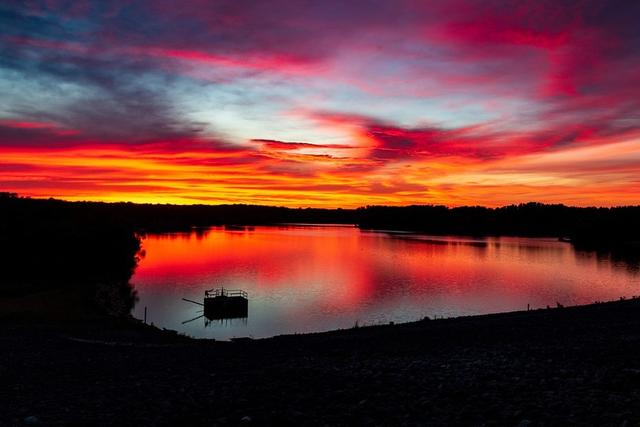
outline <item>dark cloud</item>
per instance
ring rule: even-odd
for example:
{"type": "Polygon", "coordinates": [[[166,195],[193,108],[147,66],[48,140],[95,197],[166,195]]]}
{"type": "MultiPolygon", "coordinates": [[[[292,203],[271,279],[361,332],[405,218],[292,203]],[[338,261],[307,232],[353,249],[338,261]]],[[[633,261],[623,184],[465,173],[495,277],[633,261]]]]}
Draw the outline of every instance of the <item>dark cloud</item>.
{"type": "MultiPolygon", "coordinates": [[[[63,15],[53,15],[51,10],[44,11],[37,5],[18,11],[4,9],[0,14],[3,20],[11,22],[10,31],[0,37],[0,46],[3,56],[0,67],[17,72],[23,80],[38,84],[50,94],[55,94],[55,99],[45,101],[35,98],[12,107],[12,114],[29,120],[46,121],[78,131],[85,139],[124,142],[136,142],[157,139],[195,138],[200,132],[202,126],[184,120],[171,104],[163,87],[171,84],[173,76],[156,72],[152,61],[146,58],[124,57],[114,56],[95,43],[96,32],[102,29],[86,17],[70,21],[63,15]],[[39,31],[31,31],[31,27],[40,27],[39,31]]],[[[31,141],[41,140],[44,135],[36,135],[32,132],[27,137],[31,141]]]]}

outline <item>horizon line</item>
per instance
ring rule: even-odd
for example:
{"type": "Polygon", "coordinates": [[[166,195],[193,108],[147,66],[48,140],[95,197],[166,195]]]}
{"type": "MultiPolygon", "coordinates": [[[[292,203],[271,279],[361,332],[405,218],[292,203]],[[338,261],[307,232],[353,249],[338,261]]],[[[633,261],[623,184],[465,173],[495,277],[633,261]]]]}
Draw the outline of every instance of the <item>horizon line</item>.
{"type": "Polygon", "coordinates": [[[20,199],[43,200],[51,200],[69,203],[91,203],[114,204],[148,205],[155,206],[179,206],[183,207],[196,206],[208,207],[231,206],[252,206],[270,208],[301,209],[332,210],[338,210],[353,211],[373,207],[399,208],[416,207],[444,207],[448,209],[467,208],[499,209],[509,207],[535,204],[545,206],[559,206],[567,208],[588,209],[607,209],[640,207],[640,200],[638,204],[620,205],[596,205],[582,206],[570,205],[562,203],[548,203],[532,200],[525,202],[515,202],[498,206],[474,205],[467,205],[427,204],[415,203],[399,205],[369,204],[362,205],[355,207],[333,207],[299,206],[273,205],[254,203],[220,203],[216,204],[206,203],[191,203],[147,202],[139,202],[128,200],[73,200],[51,196],[38,196],[22,195],[12,192],[0,192],[0,197],[12,197],[20,199]]]}

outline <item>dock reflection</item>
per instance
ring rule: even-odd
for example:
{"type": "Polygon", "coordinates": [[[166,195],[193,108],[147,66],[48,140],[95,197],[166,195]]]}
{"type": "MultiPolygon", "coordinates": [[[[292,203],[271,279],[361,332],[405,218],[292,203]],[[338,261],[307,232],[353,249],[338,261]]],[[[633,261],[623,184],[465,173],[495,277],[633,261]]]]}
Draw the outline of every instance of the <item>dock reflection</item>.
{"type": "Polygon", "coordinates": [[[205,314],[203,310],[199,311],[202,313],[190,319],[186,320],[181,323],[184,325],[196,321],[200,319],[204,319],[204,326],[207,327],[214,326],[212,327],[221,326],[234,326],[241,325],[246,326],[248,321],[248,310],[243,313],[242,315],[238,315],[233,317],[221,317],[220,314],[206,315],[210,313],[205,314]]]}

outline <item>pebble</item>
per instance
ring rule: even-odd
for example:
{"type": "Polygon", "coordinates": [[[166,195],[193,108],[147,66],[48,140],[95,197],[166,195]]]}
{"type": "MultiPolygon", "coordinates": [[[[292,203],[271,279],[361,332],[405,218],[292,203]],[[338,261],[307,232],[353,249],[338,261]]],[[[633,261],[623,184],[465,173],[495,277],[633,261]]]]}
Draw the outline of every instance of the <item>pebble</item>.
{"type": "Polygon", "coordinates": [[[27,425],[38,425],[40,422],[39,418],[35,416],[28,416],[24,418],[24,423],[27,425]]]}

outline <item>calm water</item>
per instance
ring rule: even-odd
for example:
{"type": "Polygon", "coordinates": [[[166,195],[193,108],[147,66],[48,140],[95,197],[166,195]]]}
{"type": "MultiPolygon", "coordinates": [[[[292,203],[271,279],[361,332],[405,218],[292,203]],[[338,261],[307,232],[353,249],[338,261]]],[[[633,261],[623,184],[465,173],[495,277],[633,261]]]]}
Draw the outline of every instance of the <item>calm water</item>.
{"type": "Polygon", "coordinates": [[[526,309],[528,303],[534,308],[560,303],[570,305],[640,295],[640,275],[637,264],[590,252],[575,251],[571,244],[543,238],[491,238],[437,237],[422,235],[360,231],[356,228],[344,226],[296,226],[260,227],[245,231],[232,231],[216,228],[203,232],[150,235],[142,241],[146,252],[132,280],[140,298],[133,315],[142,319],[145,305],[149,322],[197,337],[224,339],[247,336],[256,338],[288,333],[322,331],[359,325],[417,320],[425,316],[452,316],[526,309]],[[250,296],[248,318],[206,323],[204,318],[182,323],[201,315],[200,307],[182,300],[186,298],[201,301],[205,290],[220,287],[247,290],[250,296]]]}

